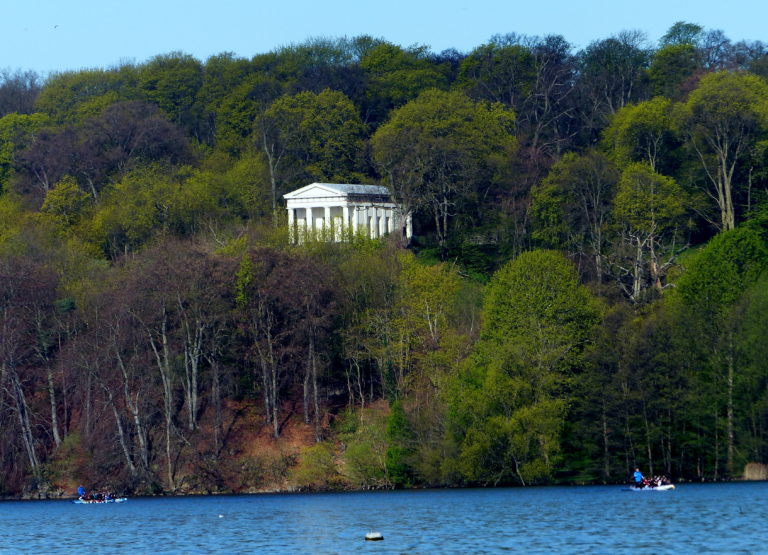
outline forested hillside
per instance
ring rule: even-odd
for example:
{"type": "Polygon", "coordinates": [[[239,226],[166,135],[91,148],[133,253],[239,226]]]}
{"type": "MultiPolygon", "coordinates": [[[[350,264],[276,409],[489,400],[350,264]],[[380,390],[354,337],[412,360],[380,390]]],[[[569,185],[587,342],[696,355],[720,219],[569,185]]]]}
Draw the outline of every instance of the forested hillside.
{"type": "Polygon", "coordinates": [[[681,480],[739,479],[747,463],[768,461],[768,43],[731,40],[718,32],[680,21],[654,46],[639,32],[621,32],[577,50],[562,36],[498,35],[468,53],[399,46],[373,37],[310,40],[246,59],[223,53],[202,61],[181,53],[161,54],[144,63],[39,76],[19,69],[0,74],[0,496],[70,494],[79,483],[130,493],[230,492],[288,489],[623,482],[634,465],[681,480]],[[384,184],[413,216],[415,237],[407,247],[392,239],[289,245],[281,195],[312,182],[384,184]]]}

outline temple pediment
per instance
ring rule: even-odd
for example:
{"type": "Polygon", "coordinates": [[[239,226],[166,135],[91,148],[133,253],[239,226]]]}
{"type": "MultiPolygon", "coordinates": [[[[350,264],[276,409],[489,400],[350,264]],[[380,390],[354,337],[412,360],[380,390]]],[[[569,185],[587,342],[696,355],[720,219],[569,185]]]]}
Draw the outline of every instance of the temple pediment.
{"type": "Polygon", "coordinates": [[[345,198],[370,196],[371,197],[389,197],[389,192],[387,188],[383,186],[374,185],[352,184],[312,183],[301,188],[283,195],[283,199],[296,201],[297,200],[337,198],[341,199],[345,198]]]}
{"type": "Polygon", "coordinates": [[[317,198],[337,197],[342,198],[346,197],[346,193],[335,188],[329,187],[327,184],[313,183],[293,191],[284,195],[285,200],[291,199],[293,200],[317,198]]]}

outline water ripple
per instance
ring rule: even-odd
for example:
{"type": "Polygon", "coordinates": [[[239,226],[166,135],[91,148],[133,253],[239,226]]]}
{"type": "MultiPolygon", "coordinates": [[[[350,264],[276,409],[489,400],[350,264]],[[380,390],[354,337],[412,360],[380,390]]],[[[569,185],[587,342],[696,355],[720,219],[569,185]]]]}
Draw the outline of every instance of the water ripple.
{"type": "Polygon", "coordinates": [[[768,483],[741,483],[737,484],[684,485],[672,492],[632,493],[617,487],[573,487],[451,490],[169,498],[138,498],[119,505],[76,505],[64,501],[0,502],[0,550],[4,553],[53,553],[85,550],[103,553],[316,553],[329,554],[357,552],[381,554],[412,553],[606,553],[649,554],[708,552],[746,553],[765,552],[765,523],[768,516],[768,483]],[[364,534],[376,530],[385,536],[384,542],[365,542],[364,534]]]}

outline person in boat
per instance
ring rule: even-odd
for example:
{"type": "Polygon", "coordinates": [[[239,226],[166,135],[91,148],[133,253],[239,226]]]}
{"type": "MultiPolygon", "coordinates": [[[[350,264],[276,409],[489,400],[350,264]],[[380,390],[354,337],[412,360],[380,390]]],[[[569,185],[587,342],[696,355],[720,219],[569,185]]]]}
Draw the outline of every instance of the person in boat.
{"type": "Polygon", "coordinates": [[[639,467],[636,467],[633,476],[634,476],[635,486],[639,488],[643,487],[647,484],[647,480],[645,479],[643,475],[640,471],[639,467]]]}
{"type": "Polygon", "coordinates": [[[85,488],[81,485],[82,486],[79,486],[77,490],[79,498],[82,499],[83,499],[86,493],[86,492],[85,488]]]}

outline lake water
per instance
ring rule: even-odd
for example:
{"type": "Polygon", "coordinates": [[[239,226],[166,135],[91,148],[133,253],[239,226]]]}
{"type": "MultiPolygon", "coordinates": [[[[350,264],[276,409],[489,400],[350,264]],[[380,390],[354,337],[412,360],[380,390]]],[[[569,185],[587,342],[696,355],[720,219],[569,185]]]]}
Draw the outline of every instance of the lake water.
{"type": "Polygon", "coordinates": [[[133,498],[122,504],[76,505],[67,501],[0,502],[0,553],[45,553],[87,551],[101,553],[460,553],[532,552],[545,553],[768,553],[768,483],[750,483],[681,485],[672,492],[628,492],[617,486],[596,486],[496,489],[432,490],[325,494],[294,494],[169,498],[133,498]],[[385,541],[367,543],[363,538],[368,531],[382,532],[385,541]]]}

